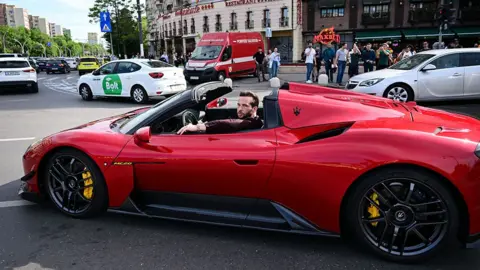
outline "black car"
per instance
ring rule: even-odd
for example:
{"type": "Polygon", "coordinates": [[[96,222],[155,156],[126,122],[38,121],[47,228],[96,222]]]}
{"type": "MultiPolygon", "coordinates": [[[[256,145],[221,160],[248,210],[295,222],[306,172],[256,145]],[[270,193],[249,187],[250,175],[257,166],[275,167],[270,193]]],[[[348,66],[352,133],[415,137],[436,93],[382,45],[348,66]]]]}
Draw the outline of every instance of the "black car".
{"type": "Polygon", "coordinates": [[[38,67],[39,65],[39,70],[42,71],[46,70],[47,69],[46,65],[48,61],[47,59],[38,59],[40,60],[36,60],[38,67]]]}
{"type": "Polygon", "coordinates": [[[36,71],[36,73],[40,73],[40,68],[36,61],[34,60],[36,59],[28,58],[28,60],[32,68],[34,68],[36,71]]]}
{"type": "Polygon", "coordinates": [[[58,72],[63,73],[70,73],[70,68],[68,64],[65,60],[48,60],[46,64],[46,68],[47,74],[58,72]]]}

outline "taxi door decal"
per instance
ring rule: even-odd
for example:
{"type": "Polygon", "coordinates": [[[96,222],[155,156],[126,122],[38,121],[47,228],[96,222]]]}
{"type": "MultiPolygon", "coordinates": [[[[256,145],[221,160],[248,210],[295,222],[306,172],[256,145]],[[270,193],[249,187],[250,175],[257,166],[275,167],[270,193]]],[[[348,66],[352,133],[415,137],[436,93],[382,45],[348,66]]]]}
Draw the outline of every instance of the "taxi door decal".
{"type": "Polygon", "coordinates": [[[102,82],[102,88],[103,90],[105,95],[121,95],[123,87],[122,84],[120,77],[116,74],[111,74],[113,75],[109,75],[105,76],[102,82]]]}

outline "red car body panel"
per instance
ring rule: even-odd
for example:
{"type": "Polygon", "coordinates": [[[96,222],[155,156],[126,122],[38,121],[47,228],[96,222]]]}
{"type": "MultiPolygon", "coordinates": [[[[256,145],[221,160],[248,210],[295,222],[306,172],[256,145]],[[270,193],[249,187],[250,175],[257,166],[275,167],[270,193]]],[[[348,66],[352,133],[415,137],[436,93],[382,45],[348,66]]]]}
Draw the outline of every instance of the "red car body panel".
{"type": "MultiPolygon", "coordinates": [[[[133,140],[133,136],[120,134],[111,131],[109,126],[117,117],[90,123],[84,126],[52,135],[28,151],[24,159],[24,169],[26,174],[37,168],[42,157],[55,147],[68,146],[76,147],[91,156],[104,175],[108,186],[110,207],[119,207],[127,198],[134,188],[144,190],[216,195],[268,199],[291,209],[323,230],[340,234],[340,213],[343,200],[347,191],[358,178],[377,167],[395,164],[409,164],[426,168],[435,172],[447,179],[459,192],[467,205],[469,217],[469,234],[480,233],[480,160],[474,153],[480,139],[480,121],[469,117],[419,107],[412,103],[401,104],[386,99],[316,86],[290,83],[290,91],[279,90],[279,104],[284,126],[275,128],[234,134],[207,135],[203,134],[178,136],[174,134],[152,135],[150,143],[146,144],[133,140]],[[297,143],[313,134],[341,127],[348,127],[347,131],[340,135],[318,140],[297,143]]],[[[36,175],[29,182],[34,192],[38,192],[36,175]]]]}

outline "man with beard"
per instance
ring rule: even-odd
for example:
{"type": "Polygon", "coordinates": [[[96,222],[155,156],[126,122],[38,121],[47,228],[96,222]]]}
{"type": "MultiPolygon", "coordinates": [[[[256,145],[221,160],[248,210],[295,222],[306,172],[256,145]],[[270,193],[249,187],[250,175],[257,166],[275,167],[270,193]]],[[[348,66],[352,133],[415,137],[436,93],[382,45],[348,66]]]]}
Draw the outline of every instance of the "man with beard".
{"type": "Polygon", "coordinates": [[[229,119],[217,120],[204,123],[199,123],[195,125],[189,124],[181,128],[176,134],[182,135],[185,132],[204,132],[208,134],[235,133],[234,132],[245,130],[262,128],[264,122],[257,116],[257,112],[259,104],[259,99],[257,95],[250,91],[240,92],[239,99],[237,105],[237,115],[239,119],[229,119]]]}

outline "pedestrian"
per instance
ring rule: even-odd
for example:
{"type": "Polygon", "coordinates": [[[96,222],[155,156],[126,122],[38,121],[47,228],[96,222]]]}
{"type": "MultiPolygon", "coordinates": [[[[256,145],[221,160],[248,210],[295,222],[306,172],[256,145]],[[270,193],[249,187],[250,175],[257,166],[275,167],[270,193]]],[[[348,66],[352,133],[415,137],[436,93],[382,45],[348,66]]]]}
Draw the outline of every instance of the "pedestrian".
{"type": "Polygon", "coordinates": [[[341,43],[339,49],[337,50],[334,62],[334,66],[338,69],[337,75],[337,79],[336,81],[339,86],[342,86],[343,79],[344,73],[346,66],[348,52],[346,43],[341,43]]]}
{"type": "Polygon", "coordinates": [[[382,45],[379,49],[379,53],[378,51],[379,57],[378,66],[377,70],[379,70],[387,68],[389,65],[389,59],[391,55],[389,51],[388,52],[387,44],[382,44],[382,45]]]}
{"type": "Polygon", "coordinates": [[[356,43],[355,42],[353,48],[349,53],[349,57],[348,55],[349,63],[349,69],[348,73],[350,78],[354,76],[359,74],[359,61],[362,55],[356,43]]]}
{"type": "Polygon", "coordinates": [[[255,58],[256,66],[256,74],[258,78],[258,82],[260,82],[260,72],[261,72],[263,80],[264,81],[266,81],[265,74],[264,65],[265,55],[261,47],[258,47],[258,51],[253,55],[254,60],[255,58]]]}
{"type": "Polygon", "coordinates": [[[333,48],[331,43],[328,43],[327,45],[327,49],[324,50],[322,56],[323,54],[323,57],[326,73],[329,79],[329,83],[332,83],[333,81],[333,75],[334,71],[333,70],[334,68],[333,63],[335,56],[335,52],[333,48]]]}
{"type": "Polygon", "coordinates": [[[315,70],[316,68],[315,77],[313,79],[314,82],[318,82],[318,78],[320,73],[320,71],[322,64],[322,55],[321,51],[320,46],[317,46],[316,49],[315,67],[317,67],[313,69],[315,70]]]}
{"type": "Polygon", "coordinates": [[[271,55],[271,64],[272,72],[271,76],[272,78],[277,77],[279,66],[280,68],[280,53],[278,53],[278,48],[275,47],[273,52],[271,55]]]}
{"type": "Polygon", "coordinates": [[[370,43],[369,42],[366,46],[366,48],[363,53],[362,56],[364,64],[364,72],[369,72],[374,70],[374,68],[376,61],[376,54],[374,50],[372,48],[372,44],[370,43]]]}
{"type": "Polygon", "coordinates": [[[312,43],[310,42],[308,42],[308,46],[305,50],[305,61],[307,69],[306,76],[306,83],[312,83],[311,77],[314,66],[314,61],[316,52],[312,47],[312,43]]]}

